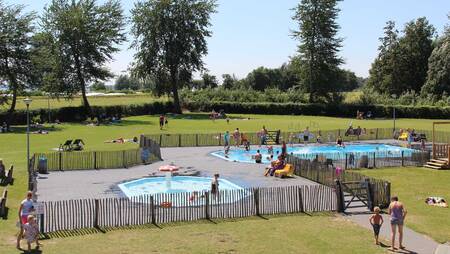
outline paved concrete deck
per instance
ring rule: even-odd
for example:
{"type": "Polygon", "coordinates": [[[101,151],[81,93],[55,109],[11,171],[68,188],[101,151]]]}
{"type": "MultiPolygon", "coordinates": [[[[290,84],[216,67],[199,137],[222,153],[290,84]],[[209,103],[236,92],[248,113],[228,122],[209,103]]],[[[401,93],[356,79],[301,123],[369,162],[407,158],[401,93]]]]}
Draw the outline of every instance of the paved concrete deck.
{"type": "Polygon", "coordinates": [[[230,181],[243,187],[261,187],[301,185],[315,185],[316,183],[300,177],[286,178],[282,179],[273,177],[264,177],[263,173],[266,165],[256,164],[231,162],[209,155],[210,152],[224,149],[221,147],[197,147],[193,148],[165,148],[161,149],[162,154],[164,161],[148,165],[138,166],[126,169],[88,170],[56,172],[51,172],[47,175],[39,175],[38,180],[38,193],[39,200],[45,201],[56,200],[90,198],[102,198],[124,196],[116,184],[148,176],[158,171],[159,166],[173,163],[178,166],[186,168],[192,168],[200,171],[200,176],[211,177],[216,173],[220,173],[221,177],[230,181]]]}

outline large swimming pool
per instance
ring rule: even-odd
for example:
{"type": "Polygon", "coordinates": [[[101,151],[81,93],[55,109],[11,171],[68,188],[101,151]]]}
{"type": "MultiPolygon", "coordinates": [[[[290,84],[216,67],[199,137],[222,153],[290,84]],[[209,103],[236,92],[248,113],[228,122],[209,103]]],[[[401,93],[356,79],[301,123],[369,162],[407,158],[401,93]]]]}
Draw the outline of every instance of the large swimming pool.
{"type": "MultiPolygon", "coordinates": [[[[344,147],[339,147],[335,145],[313,145],[289,147],[287,149],[288,154],[291,154],[298,157],[309,159],[314,159],[318,155],[322,155],[329,159],[337,160],[345,158],[345,156],[353,155],[356,159],[363,155],[374,156],[378,158],[391,157],[396,157],[405,156],[410,156],[416,150],[401,147],[383,144],[349,144],[344,147]]],[[[232,148],[226,157],[223,150],[212,152],[211,155],[230,161],[251,163],[255,163],[254,159],[251,157],[256,154],[257,150],[259,149],[263,157],[263,163],[270,163],[269,157],[270,155],[266,147],[250,149],[250,151],[246,151],[242,148],[232,148]]],[[[281,153],[281,147],[274,147],[273,152],[275,160],[278,153],[281,153]]]]}

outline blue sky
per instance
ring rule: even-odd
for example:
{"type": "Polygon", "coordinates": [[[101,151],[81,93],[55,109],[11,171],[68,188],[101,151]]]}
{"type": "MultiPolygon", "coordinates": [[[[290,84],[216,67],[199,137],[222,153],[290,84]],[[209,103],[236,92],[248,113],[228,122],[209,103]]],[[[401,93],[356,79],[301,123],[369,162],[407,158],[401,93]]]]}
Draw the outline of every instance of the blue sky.
{"type": "MultiPolygon", "coordinates": [[[[298,4],[300,0],[219,0],[218,13],[214,14],[211,21],[213,34],[208,40],[209,52],[204,59],[207,67],[213,75],[220,77],[224,73],[236,74],[239,78],[245,77],[249,71],[259,66],[276,67],[289,60],[289,57],[295,54],[297,42],[290,37],[291,30],[296,28],[296,24],[290,19],[294,12],[290,10],[298,4]]],[[[340,34],[344,39],[341,55],[345,60],[343,67],[354,71],[357,75],[366,77],[373,59],[377,55],[378,39],[383,33],[382,29],[388,20],[395,20],[400,31],[406,22],[419,17],[424,16],[435,26],[439,34],[443,31],[445,25],[450,23],[447,17],[450,12],[450,0],[346,0],[339,3],[341,11],[338,21],[341,27],[340,34]]],[[[126,70],[133,57],[133,51],[128,49],[132,38],[129,34],[129,41],[121,46],[122,51],[114,56],[115,60],[108,64],[113,73],[118,74],[126,70]]],[[[46,4],[50,3],[50,0],[4,0],[10,4],[23,4],[27,6],[26,10],[40,13],[46,4]]],[[[128,16],[136,1],[126,0],[121,0],[123,7],[128,16]]]]}

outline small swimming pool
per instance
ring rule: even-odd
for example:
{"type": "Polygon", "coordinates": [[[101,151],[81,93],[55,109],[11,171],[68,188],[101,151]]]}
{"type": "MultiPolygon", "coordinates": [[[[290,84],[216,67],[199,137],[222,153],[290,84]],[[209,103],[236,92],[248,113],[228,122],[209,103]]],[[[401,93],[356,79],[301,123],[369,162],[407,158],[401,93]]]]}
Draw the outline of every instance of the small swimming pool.
{"type": "MultiPolygon", "coordinates": [[[[401,157],[403,152],[403,156],[410,156],[416,150],[401,147],[383,144],[349,144],[344,147],[339,147],[335,145],[313,145],[303,146],[287,147],[287,153],[301,158],[310,159],[314,159],[318,155],[322,155],[329,159],[338,160],[343,159],[347,156],[352,155],[357,159],[363,155],[374,156],[378,158],[393,157],[401,157]]],[[[212,152],[211,155],[230,161],[251,163],[255,163],[254,159],[251,157],[256,154],[258,148],[246,151],[242,148],[232,148],[226,157],[223,150],[212,152]]],[[[270,162],[268,158],[270,156],[266,147],[261,147],[259,149],[263,157],[262,163],[268,163],[270,162]]],[[[273,148],[274,160],[277,156],[277,153],[281,153],[281,148],[277,146],[273,148]]]]}
{"type": "MultiPolygon", "coordinates": [[[[185,193],[189,193],[189,195],[195,193],[202,197],[195,197],[195,204],[198,205],[204,203],[203,193],[211,190],[211,179],[213,178],[185,176],[174,176],[170,177],[162,177],[144,178],[123,183],[118,185],[124,194],[129,198],[145,195],[156,195],[156,201],[160,200],[164,194],[169,194],[164,197],[169,198],[170,194],[185,193]],[[166,182],[170,179],[170,183],[166,182]]],[[[225,179],[219,179],[219,190],[222,191],[243,190],[243,188],[225,179]]],[[[175,199],[170,201],[172,206],[179,206],[192,205],[192,203],[186,202],[188,200],[175,199]]],[[[234,202],[244,197],[239,197],[234,195],[227,198],[227,202],[234,202]]],[[[216,199],[212,198],[210,203],[214,203],[216,199]]]]}

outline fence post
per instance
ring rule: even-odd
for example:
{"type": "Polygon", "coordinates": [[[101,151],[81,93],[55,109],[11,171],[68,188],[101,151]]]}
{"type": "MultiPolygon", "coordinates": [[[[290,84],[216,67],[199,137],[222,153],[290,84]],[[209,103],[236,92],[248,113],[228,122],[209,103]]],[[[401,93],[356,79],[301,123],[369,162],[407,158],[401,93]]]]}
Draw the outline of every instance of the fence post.
{"type": "Polygon", "coordinates": [[[97,169],[97,160],[96,151],[93,152],[94,158],[94,169],[97,169]]]}
{"type": "Polygon", "coordinates": [[[374,201],[373,196],[374,192],[371,185],[369,177],[365,179],[365,183],[367,190],[367,197],[368,207],[370,211],[373,211],[374,206],[373,201],[374,201]]]}
{"type": "Polygon", "coordinates": [[[376,128],[376,134],[375,139],[378,140],[378,128],[376,128]]]}
{"type": "Polygon", "coordinates": [[[221,146],[222,135],[223,134],[219,133],[219,141],[218,139],[219,143],[219,146],[221,146]]]}
{"type": "Polygon", "coordinates": [[[391,197],[391,183],[389,182],[385,182],[384,187],[385,188],[386,202],[386,203],[382,205],[385,205],[387,207],[389,205],[391,197]]]}
{"type": "Polygon", "coordinates": [[[196,134],[196,147],[198,147],[198,134],[196,134]]]}
{"type": "Polygon", "coordinates": [[[373,168],[376,168],[376,154],[374,151],[373,156],[373,168]]]}
{"type": "Polygon", "coordinates": [[[304,208],[303,199],[302,192],[302,188],[300,187],[298,188],[299,194],[299,198],[300,212],[304,213],[305,212],[304,208]]]}
{"type": "Polygon", "coordinates": [[[62,152],[59,152],[59,170],[62,171],[63,170],[62,167],[62,152]]]}
{"type": "Polygon", "coordinates": [[[348,156],[346,152],[345,155],[345,168],[343,169],[347,170],[348,166],[348,156]]]}
{"type": "Polygon", "coordinates": [[[40,233],[45,233],[44,230],[44,224],[45,226],[44,219],[44,214],[40,214],[40,220],[39,218],[40,226],[40,233]]]}
{"type": "Polygon", "coordinates": [[[401,166],[404,167],[404,151],[401,151],[401,166]]]}
{"type": "Polygon", "coordinates": [[[94,221],[94,228],[99,228],[98,222],[99,212],[99,200],[97,199],[95,199],[95,206],[94,221]]]}
{"type": "Polygon", "coordinates": [[[342,192],[341,184],[339,179],[335,179],[335,190],[337,197],[337,212],[342,213],[340,212],[344,212],[344,196],[342,192]]]}
{"type": "Polygon", "coordinates": [[[152,194],[150,197],[150,202],[151,218],[151,223],[154,225],[156,225],[155,211],[154,198],[152,194]]]}
{"type": "Polygon", "coordinates": [[[127,168],[125,160],[125,150],[123,150],[122,153],[123,167],[123,168],[127,168]]]}
{"type": "Polygon", "coordinates": [[[160,134],[159,142],[159,146],[163,145],[162,144],[162,134],[160,134]]]}
{"type": "Polygon", "coordinates": [[[210,220],[209,207],[209,192],[205,192],[205,218],[208,220],[210,220]]]}
{"type": "Polygon", "coordinates": [[[253,191],[254,199],[255,204],[256,216],[260,216],[260,211],[259,194],[259,188],[255,188],[253,191]]]}

